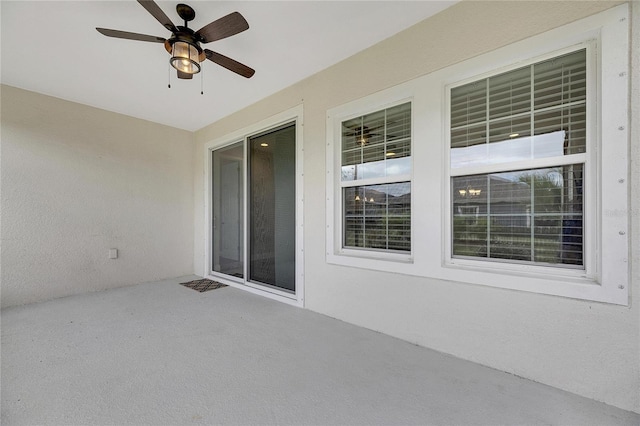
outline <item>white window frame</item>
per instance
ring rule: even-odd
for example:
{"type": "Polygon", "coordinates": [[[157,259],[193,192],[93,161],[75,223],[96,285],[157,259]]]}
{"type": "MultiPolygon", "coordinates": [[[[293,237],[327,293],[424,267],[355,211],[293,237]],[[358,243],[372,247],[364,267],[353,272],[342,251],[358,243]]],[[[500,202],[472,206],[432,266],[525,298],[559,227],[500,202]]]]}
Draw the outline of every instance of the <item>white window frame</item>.
{"type": "MultiPolygon", "coordinates": [[[[569,52],[593,43],[587,54],[587,65],[593,81],[589,82],[587,98],[588,125],[585,182],[585,270],[579,271],[568,269],[530,265],[519,265],[482,260],[453,259],[451,255],[451,231],[450,214],[444,215],[443,266],[451,270],[450,277],[476,275],[469,281],[482,284],[619,304],[628,304],[629,255],[628,230],[628,104],[628,6],[623,5],[474,59],[466,69],[451,73],[445,84],[445,128],[443,134],[447,141],[447,155],[449,151],[448,88],[462,81],[472,81],[569,52]],[[611,211],[626,213],[614,216],[611,211]]],[[[444,155],[443,204],[450,213],[449,180],[449,156],[444,155]]]]}
{"type": "MultiPolygon", "coordinates": [[[[303,146],[303,106],[299,105],[290,109],[204,144],[204,185],[205,215],[204,222],[205,226],[204,267],[203,276],[240,289],[295,306],[304,307],[304,215],[303,192],[304,187],[303,158],[304,151],[303,146]],[[295,122],[296,145],[295,186],[296,214],[295,235],[295,285],[296,289],[294,293],[283,291],[273,287],[250,282],[247,277],[241,278],[233,277],[213,271],[212,258],[212,218],[213,213],[212,186],[213,168],[212,155],[213,151],[241,142],[244,144],[244,157],[245,183],[247,175],[247,146],[249,137],[295,122]]],[[[245,225],[247,210],[246,184],[245,190],[243,213],[245,225]]],[[[248,258],[248,245],[245,243],[244,263],[248,258]]],[[[244,225],[244,240],[246,243],[248,228],[244,225]]]]}
{"type": "Polygon", "coordinates": [[[597,252],[600,242],[596,235],[597,223],[597,146],[597,119],[599,112],[599,107],[596,94],[598,90],[597,78],[598,74],[596,53],[597,43],[595,39],[590,39],[581,43],[555,51],[486,73],[445,86],[446,144],[445,169],[447,175],[444,189],[445,205],[449,207],[444,223],[446,235],[444,243],[445,262],[446,266],[454,266],[474,268],[485,268],[508,271],[557,275],[589,280],[595,282],[598,278],[597,252]],[[587,122],[586,131],[586,152],[563,157],[549,157],[462,168],[454,170],[450,167],[451,142],[450,133],[450,94],[452,89],[472,82],[484,80],[493,76],[575,52],[586,49],[586,72],[587,76],[586,89],[587,122]],[[565,265],[551,266],[544,266],[530,262],[515,263],[496,258],[457,258],[452,255],[453,226],[452,221],[451,178],[454,177],[556,167],[571,164],[584,164],[583,189],[583,230],[583,268],[566,267],[565,265]]]}
{"type": "MultiPolygon", "coordinates": [[[[330,110],[327,116],[327,205],[326,259],[328,263],[385,272],[431,278],[447,282],[472,284],[623,305],[629,304],[629,152],[629,5],[623,4],[594,15],[481,55],[330,110]],[[587,154],[591,169],[587,174],[585,208],[591,213],[585,222],[586,269],[578,272],[569,268],[520,265],[483,261],[461,262],[451,259],[450,248],[449,141],[447,91],[450,86],[496,74],[572,50],[585,43],[595,43],[595,93],[592,87],[588,104],[590,133],[587,154]],[[411,256],[400,259],[370,253],[354,255],[341,251],[341,231],[339,126],[342,118],[355,116],[378,110],[405,99],[412,99],[412,241],[411,256]]],[[[423,285],[441,285],[425,279],[423,285]]]]}
{"type": "Polygon", "coordinates": [[[327,255],[330,262],[340,264],[352,264],[352,259],[360,258],[366,260],[385,260],[399,262],[413,262],[413,240],[415,236],[413,220],[413,175],[414,121],[415,117],[412,97],[407,95],[408,91],[400,89],[376,94],[329,110],[327,116],[327,178],[326,182],[328,191],[327,198],[327,255]],[[342,182],[341,178],[342,160],[342,123],[351,119],[397,106],[406,103],[411,103],[411,173],[407,174],[342,182]],[[347,187],[400,183],[409,182],[412,188],[411,201],[411,250],[407,252],[401,252],[377,249],[343,247],[343,228],[344,222],[342,190],[347,187]]]}

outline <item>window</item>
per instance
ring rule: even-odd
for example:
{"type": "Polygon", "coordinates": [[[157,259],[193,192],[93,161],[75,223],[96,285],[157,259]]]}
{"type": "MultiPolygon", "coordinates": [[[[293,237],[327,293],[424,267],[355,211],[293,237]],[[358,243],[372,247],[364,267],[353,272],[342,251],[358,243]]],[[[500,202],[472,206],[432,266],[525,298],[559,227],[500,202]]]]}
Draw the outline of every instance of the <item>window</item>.
{"type": "MultiPolygon", "coordinates": [[[[628,213],[629,209],[628,141],[629,59],[628,5],[623,5],[455,64],[327,110],[326,133],[326,262],[333,265],[441,280],[442,285],[424,279],[419,285],[438,287],[434,292],[446,292],[448,283],[465,283],[625,305],[628,301],[629,267],[628,213]]],[[[318,203],[317,192],[305,194],[318,203]]]]}
{"type": "Polygon", "coordinates": [[[342,233],[342,248],[406,252],[411,252],[411,103],[405,103],[351,119],[341,122],[341,177],[343,226],[342,233]]]}
{"type": "Polygon", "coordinates": [[[584,175],[588,167],[587,118],[587,46],[576,51],[456,87],[450,90],[450,152],[452,223],[452,257],[585,269],[584,247],[585,237],[584,217],[585,209],[584,175]]]}

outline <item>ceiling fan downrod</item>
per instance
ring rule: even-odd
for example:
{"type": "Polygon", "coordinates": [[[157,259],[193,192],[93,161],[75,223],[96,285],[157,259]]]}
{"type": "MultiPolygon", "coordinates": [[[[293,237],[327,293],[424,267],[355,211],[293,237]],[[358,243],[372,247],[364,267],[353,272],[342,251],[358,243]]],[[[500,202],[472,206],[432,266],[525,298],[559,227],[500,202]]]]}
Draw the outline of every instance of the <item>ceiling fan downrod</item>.
{"type": "Polygon", "coordinates": [[[187,23],[195,18],[195,12],[193,8],[192,8],[188,5],[180,3],[176,6],[176,10],[181,19],[183,20],[185,24],[184,26],[187,27],[187,23]]]}

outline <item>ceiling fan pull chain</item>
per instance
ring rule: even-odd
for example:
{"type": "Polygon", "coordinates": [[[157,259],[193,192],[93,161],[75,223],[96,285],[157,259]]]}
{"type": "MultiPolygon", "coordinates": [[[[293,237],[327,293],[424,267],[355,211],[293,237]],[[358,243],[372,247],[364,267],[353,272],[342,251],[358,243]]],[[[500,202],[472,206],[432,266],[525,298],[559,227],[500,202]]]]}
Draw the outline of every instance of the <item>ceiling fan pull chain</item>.
{"type": "Polygon", "coordinates": [[[201,77],[201,95],[203,95],[203,79],[204,79],[203,75],[204,73],[202,72],[200,73],[201,77]]]}
{"type": "Polygon", "coordinates": [[[168,71],[168,87],[170,90],[171,86],[170,82],[171,76],[171,67],[169,62],[168,71]]]}

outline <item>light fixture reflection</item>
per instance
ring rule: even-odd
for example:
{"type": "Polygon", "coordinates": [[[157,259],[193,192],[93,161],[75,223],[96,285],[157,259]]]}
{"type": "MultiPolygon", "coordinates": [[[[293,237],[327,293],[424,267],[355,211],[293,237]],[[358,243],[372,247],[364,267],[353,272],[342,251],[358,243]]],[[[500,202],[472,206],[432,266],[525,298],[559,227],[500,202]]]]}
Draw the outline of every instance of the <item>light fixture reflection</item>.
{"type": "Polygon", "coordinates": [[[463,197],[468,197],[466,196],[472,197],[476,197],[480,195],[482,191],[483,190],[479,189],[468,188],[466,189],[461,189],[457,192],[463,197]]]}

